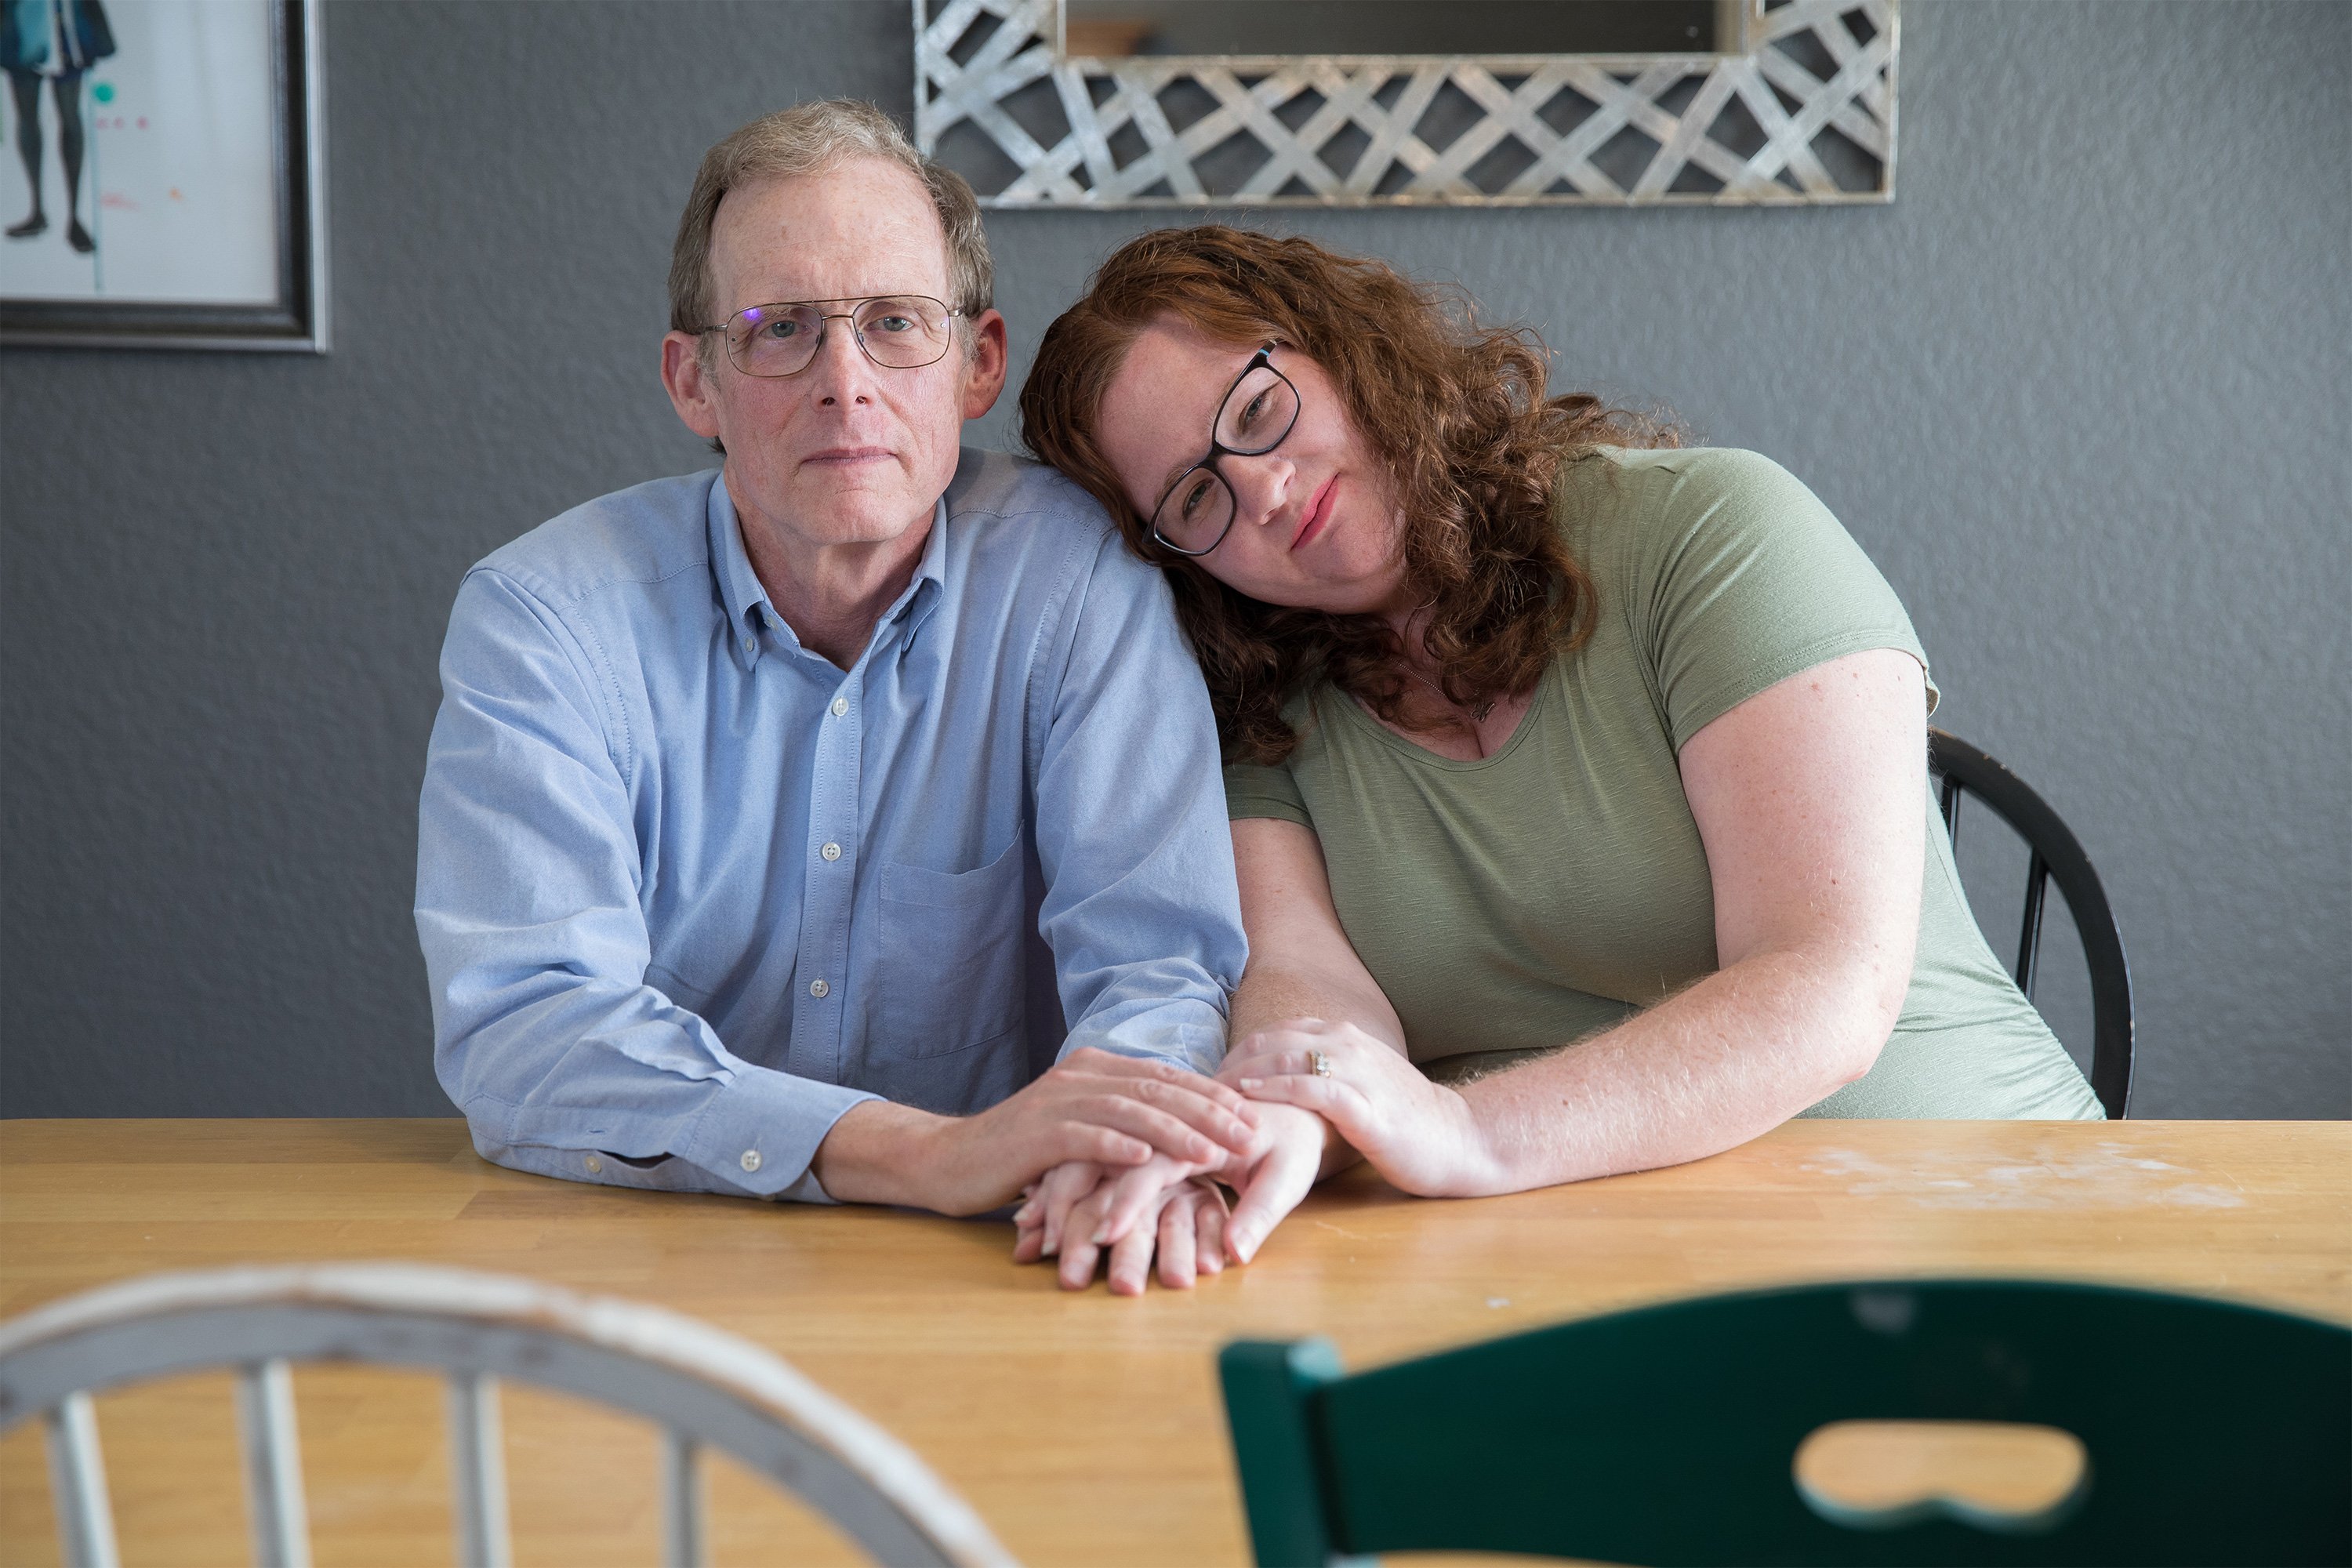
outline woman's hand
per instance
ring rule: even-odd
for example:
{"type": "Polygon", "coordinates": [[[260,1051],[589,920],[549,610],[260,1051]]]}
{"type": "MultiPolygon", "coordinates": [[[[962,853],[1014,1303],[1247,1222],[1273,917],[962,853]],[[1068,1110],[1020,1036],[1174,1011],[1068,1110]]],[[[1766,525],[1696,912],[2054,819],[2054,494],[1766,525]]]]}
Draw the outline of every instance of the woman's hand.
{"type": "Polygon", "coordinates": [[[1420,1195],[1462,1196],[1508,1190],[1481,1127],[1461,1093],[1432,1081],[1395,1049],[1353,1025],[1301,1016],[1260,1030],[1236,1044],[1218,1077],[1259,1102],[1311,1111],[1325,1119],[1395,1187],[1420,1195]],[[1328,1062],[1328,1077],[1314,1072],[1318,1055],[1328,1062]]]}
{"type": "Polygon", "coordinates": [[[1105,1181],[1114,1169],[1091,1161],[1070,1161],[1051,1168],[1023,1193],[1023,1202],[1013,1216],[1016,1231],[1013,1260],[1024,1265],[1059,1256],[1070,1210],[1105,1181]]]}
{"type": "Polygon", "coordinates": [[[1130,1170],[1074,1161],[1054,1168],[1028,1191],[1016,1215],[1015,1262],[1026,1263],[1058,1255],[1065,1289],[1085,1289],[1091,1281],[1097,1253],[1111,1249],[1114,1291],[1122,1281],[1121,1247],[1142,1246],[1141,1258],[1125,1271],[1139,1285],[1156,1237],[1162,1284],[1188,1289],[1197,1274],[1220,1272],[1226,1260],[1248,1263],[1268,1235],[1310,1190],[1334,1156],[1328,1126],[1318,1116],[1286,1105],[1249,1102],[1243,1112],[1256,1132],[1247,1157],[1228,1163],[1216,1173],[1241,1194],[1229,1218],[1220,1199],[1214,1216],[1196,1206],[1191,1245],[1170,1232],[1170,1190],[1206,1173],[1164,1158],[1130,1170]]]}
{"type": "Polygon", "coordinates": [[[1098,1261],[1108,1253],[1110,1292],[1124,1295],[1141,1294],[1157,1252],[1160,1282],[1169,1289],[1190,1289],[1198,1274],[1221,1272],[1224,1261],[1227,1211],[1222,1192],[1196,1168],[1160,1154],[1139,1168],[1114,1169],[1077,1161],[1056,1167],[1041,1179],[1014,1217],[1017,1230],[1014,1260],[1024,1264],[1058,1254],[1058,1279],[1064,1289],[1083,1290],[1091,1286],[1098,1261]]]}
{"type": "Polygon", "coordinates": [[[1319,1178],[1356,1157],[1343,1143],[1334,1144],[1331,1126],[1322,1118],[1300,1108],[1268,1101],[1249,1103],[1244,1111],[1261,1133],[1254,1152],[1236,1171],[1230,1167],[1221,1178],[1235,1188],[1239,1197],[1225,1230],[1227,1256],[1244,1265],[1254,1259],[1266,1237],[1310,1191],[1319,1178]]]}

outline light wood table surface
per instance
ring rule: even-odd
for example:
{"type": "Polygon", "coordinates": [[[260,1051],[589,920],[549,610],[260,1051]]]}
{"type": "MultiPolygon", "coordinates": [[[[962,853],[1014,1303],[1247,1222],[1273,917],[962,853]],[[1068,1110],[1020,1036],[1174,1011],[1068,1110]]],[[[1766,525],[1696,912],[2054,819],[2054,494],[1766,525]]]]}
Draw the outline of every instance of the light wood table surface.
{"type": "MultiPolygon", "coordinates": [[[[481,1162],[455,1121],[19,1121],[0,1125],[0,1316],[141,1272],[240,1263],[399,1258],[504,1271],[681,1310],[766,1345],[898,1436],[972,1502],[1014,1554],[1034,1564],[1242,1564],[1248,1555],[1212,1361],[1227,1340],[1328,1335],[1355,1368],[1566,1319],[1705,1291],[1829,1279],[1955,1275],[2064,1278],[2171,1288],[2352,1321],[2352,1123],[1794,1121],[1741,1149],[1682,1167],[1500,1198],[1450,1202],[1408,1199],[1360,1169],[1310,1197],[1245,1269],[1135,1300],[1060,1292],[1046,1269],[1011,1265],[1009,1226],[862,1208],[817,1208],[588,1186],[513,1173],[481,1162]]],[[[437,1383],[415,1373],[297,1368],[317,1562],[404,1568],[451,1560],[437,1383]]],[[[519,1562],[580,1565],[657,1562],[658,1508],[651,1428],[583,1405],[509,1386],[506,1423],[519,1562]]],[[[178,1379],[99,1400],[126,1564],[246,1562],[227,1377],[178,1379]]],[[[717,1563],[856,1560],[824,1528],[740,1473],[720,1473],[711,1491],[717,1563]]],[[[0,1444],[0,1563],[55,1562],[38,1434],[26,1427],[0,1444]]]]}

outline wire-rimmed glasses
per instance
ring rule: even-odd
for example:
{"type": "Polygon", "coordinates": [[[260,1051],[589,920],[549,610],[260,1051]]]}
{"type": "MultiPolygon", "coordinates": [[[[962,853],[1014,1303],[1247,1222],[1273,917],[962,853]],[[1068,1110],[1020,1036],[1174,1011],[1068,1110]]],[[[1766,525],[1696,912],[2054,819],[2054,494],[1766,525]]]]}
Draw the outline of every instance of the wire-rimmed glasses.
{"type": "Polygon", "coordinates": [[[1288,435],[1299,413],[1299,396],[1294,384],[1269,363],[1276,343],[1268,342],[1257,352],[1223,397],[1213,424],[1211,447],[1204,457],[1183,471],[1162,495],[1150,519],[1151,538],[1163,547],[1184,556],[1205,556],[1220,543],[1235,519],[1237,505],[1233,490],[1217,466],[1221,456],[1258,456],[1272,450],[1288,435]]]}
{"type": "Polygon", "coordinates": [[[704,332],[724,332],[730,361],[746,375],[772,379],[796,375],[813,362],[831,320],[847,320],[859,348],[876,364],[888,368],[918,369],[943,359],[952,340],[951,323],[960,313],[934,298],[914,295],[888,296],[761,304],[738,311],[725,322],[704,328],[704,332]]]}

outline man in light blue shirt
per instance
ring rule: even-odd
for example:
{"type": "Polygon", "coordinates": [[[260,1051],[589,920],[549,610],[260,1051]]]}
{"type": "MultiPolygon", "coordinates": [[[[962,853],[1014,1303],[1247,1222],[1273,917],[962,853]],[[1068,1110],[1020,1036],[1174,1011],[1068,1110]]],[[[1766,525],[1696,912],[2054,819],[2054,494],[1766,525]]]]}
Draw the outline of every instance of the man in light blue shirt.
{"type": "Polygon", "coordinates": [[[1113,1289],[1140,1290],[1156,1240],[1168,1283],[1218,1266],[1224,1207],[1204,1171],[1246,1184],[1270,1155],[1238,1096],[1208,1078],[1223,1057],[1226,999],[1245,961],[1212,716],[1159,574],[1128,554],[1097,505],[1050,469],[958,447],[961,421],[986,413],[1003,384],[1007,349],[975,205],[962,182],[919,159],[887,119],[866,105],[810,104],[745,127],[707,156],[678,231],[663,375],[681,419],[725,454],[720,471],[655,481],[581,505],[486,558],[461,584],[442,658],[443,692],[421,804],[417,922],[434,990],[437,1069],[485,1157],[527,1172],[612,1184],[980,1212],[1005,1204],[1065,1161],[1170,1170],[1164,1210],[1112,1250],[1113,1289]]]}

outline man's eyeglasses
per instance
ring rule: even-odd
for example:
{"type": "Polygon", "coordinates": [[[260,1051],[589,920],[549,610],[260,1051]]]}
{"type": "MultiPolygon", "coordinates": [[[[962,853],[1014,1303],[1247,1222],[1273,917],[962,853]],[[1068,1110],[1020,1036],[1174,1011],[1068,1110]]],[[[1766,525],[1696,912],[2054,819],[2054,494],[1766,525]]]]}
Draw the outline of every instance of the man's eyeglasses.
{"type": "Polygon", "coordinates": [[[951,322],[961,314],[937,300],[922,296],[893,295],[867,298],[761,304],[736,312],[727,322],[704,328],[703,332],[724,332],[729,358],[738,370],[750,376],[773,379],[792,376],[807,368],[823,342],[828,321],[846,320],[859,347],[875,364],[888,368],[919,368],[936,363],[945,355],[952,339],[951,322]]]}
{"type": "Polygon", "coordinates": [[[1233,525],[1238,508],[1233,490],[1217,466],[1221,456],[1258,456],[1276,448],[1289,433],[1299,413],[1299,396],[1294,384],[1269,363],[1276,343],[1268,342],[1257,352],[1226,394],[1213,422],[1211,447],[1205,456],[1181,474],[1160,500],[1150,521],[1152,539],[1179,555],[1202,556],[1213,552],[1233,525]]]}

